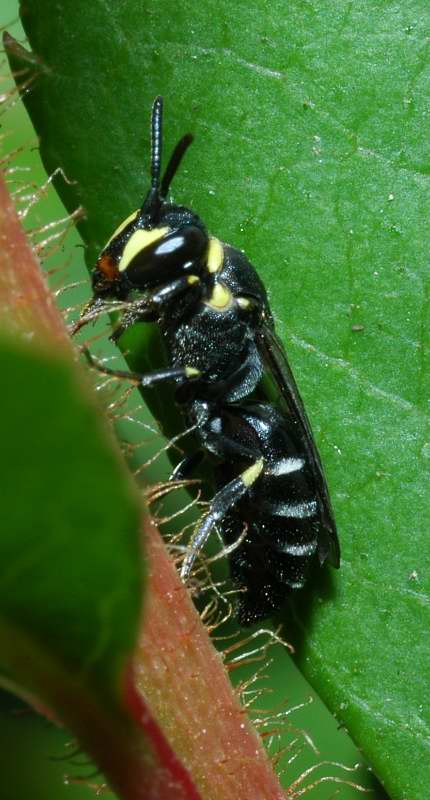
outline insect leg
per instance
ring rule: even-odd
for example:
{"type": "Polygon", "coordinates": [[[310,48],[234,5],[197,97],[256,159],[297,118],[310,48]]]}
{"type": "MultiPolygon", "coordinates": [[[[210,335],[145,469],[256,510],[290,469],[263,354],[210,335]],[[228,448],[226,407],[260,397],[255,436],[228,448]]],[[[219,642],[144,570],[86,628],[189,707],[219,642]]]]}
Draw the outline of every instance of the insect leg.
{"type": "Polygon", "coordinates": [[[208,514],[193,536],[190,545],[190,551],[185,558],[181,570],[181,576],[184,580],[188,578],[197,555],[208,539],[212,530],[216,523],[222,520],[233,506],[234,506],[256,481],[263,470],[263,458],[260,458],[244,471],[239,476],[228,483],[216,494],[212,501],[208,514]]]}
{"type": "Polygon", "coordinates": [[[192,274],[188,274],[177,279],[163,286],[151,295],[150,300],[150,305],[160,308],[168,302],[169,302],[185,292],[189,292],[190,287],[198,285],[201,279],[196,275],[192,274]]]}
{"type": "Polygon", "coordinates": [[[152,322],[156,321],[156,315],[152,309],[142,302],[142,299],[130,304],[130,306],[122,315],[109,338],[110,341],[116,343],[127,329],[138,322],[152,322]]]}
{"type": "MultiPolygon", "coordinates": [[[[161,286],[158,290],[148,297],[143,300],[139,299],[135,304],[132,303],[129,310],[124,313],[121,320],[110,337],[111,340],[115,342],[119,339],[128,327],[137,322],[156,321],[159,317],[165,305],[180,296],[190,292],[191,287],[197,287],[199,283],[199,276],[190,274],[161,286]]],[[[194,291],[189,299],[192,303],[196,302],[196,294],[194,291]]]]}
{"type": "Polygon", "coordinates": [[[171,473],[169,480],[174,481],[185,480],[201,462],[205,455],[203,451],[200,450],[186,457],[179,462],[171,473]]]}
{"type": "Polygon", "coordinates": [[[107,367],[90,353],[87,348],[82,348],[84,354],[89,364],[103,374],[114,377],[126,379],[139,386],[149,388],[158,383],[168,381],[182,381],[186,382],[200,378],[201,372],[195,368],[190,366],[179,367],[156,370],[145,375],[132,371],[112,369],[107,367]]]}

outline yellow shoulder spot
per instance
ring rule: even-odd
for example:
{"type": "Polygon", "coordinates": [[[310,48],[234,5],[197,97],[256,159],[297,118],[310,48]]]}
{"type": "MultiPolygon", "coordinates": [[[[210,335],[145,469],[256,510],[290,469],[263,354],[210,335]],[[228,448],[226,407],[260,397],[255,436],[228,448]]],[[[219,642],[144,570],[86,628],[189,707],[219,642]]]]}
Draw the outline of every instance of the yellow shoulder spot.
{"type": "Polygon", "coordinates": [[[158,240],[163,238],[169,230],[168,226],[150,230],[138,229],[133,233],[125,246],[118,266],[120,272],[126,270],[128,266],[133,259],[139,252],[158,240]]]}
{"type": "Polygon", "coordinates": [[[240,308],[247,310],[251,307],[251,300],[245,297],[235,297],[236,301],[240,308]]]}
{"type": "Polygon", "coordinates": [[[224,257],[224,252],[223,247],[220,241],[216,238],[210,237],[209,241],[207,257],[207,267],[209,272],[212,273],[218,272],[222,268],[224,257]]]}
{"type": "Polygon", "coordinates": [[[135,220],[139,213],[140,209],[137,209],[128,216],[116,229],[106,244],[104,249],[118,236],[119,236],[126,227],[134,220],[135,220]]]}
{"type": "Polygon", "coordinates": [[[250,487],[257,479],[261,473],[263,469],[263,459],[261,458],[251,466],[244,471],[240,476],[241,479],[245,486],[250,487]]]}
{"type": "Polygon", "coordinates": [[[232,302],[233,297],[231,292],[224,284],[220,283],[216,283],[213,289],[212,293],[210,297],[205,303],[216,310],[225,310],[229,308],[232,302]]]}

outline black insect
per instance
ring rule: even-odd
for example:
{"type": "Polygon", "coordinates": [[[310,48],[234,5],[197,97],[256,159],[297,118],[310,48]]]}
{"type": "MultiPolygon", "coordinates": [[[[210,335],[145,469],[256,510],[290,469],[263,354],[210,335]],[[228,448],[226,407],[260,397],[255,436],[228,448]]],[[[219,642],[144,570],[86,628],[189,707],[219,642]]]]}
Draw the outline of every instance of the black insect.
{"type": "Polygon", "coordinates": [[[112,299],[130,301],[113,338],[118,339],[125,329],[136,322],[157,321],[161,327],[169,366],[141,377],[141,383],[147,387],[166,380],[177,383],[176,398],[188,425],[196,425],[199,449],[183,460],[173,472],[176,479],[189,476],[203,457],[211,458],[218,487],[208,512],[193,537],[181,570],[183,578],[189,576],[194,560],[216,524],[226,543],[234,543],[245,529],[247,534],[230,556],[231,575],[239,588],[238,615],[240,622],[247,625],[268,616],[280,607],[289,591],[303,587],[312,563],[339,565],[339,546],[325,478],[304,408],[283,349],[275,333],[265,288],[245,254],[209,235],[203,221],[190,209],[167,202],[168,188],[193,137],[186,135],[177,145],[161,179],[162,99],[157,97],[152,110],[151,185],[142,207],[129,216],[115,232],[99,257],[93,273],[93,299],[85,310],[86,320],[112,299]]]}

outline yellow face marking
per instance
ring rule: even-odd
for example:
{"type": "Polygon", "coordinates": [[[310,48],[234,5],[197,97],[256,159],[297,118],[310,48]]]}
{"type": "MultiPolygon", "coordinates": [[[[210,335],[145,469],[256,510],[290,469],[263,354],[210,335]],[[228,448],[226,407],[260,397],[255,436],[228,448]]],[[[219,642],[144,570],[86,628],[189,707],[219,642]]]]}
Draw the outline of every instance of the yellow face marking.
{"type": "Polygon", "coordinates": [[[127,226],[129,224],[134,220],[135,220],[139,213],[140,209],[137,209],[128,216],[116,229],[106,244],[104,249],[118,236],[119,236],[122,232],[127,226]]]}
{"type": "Polygon", "coordinates": [[[216,283],[213,289],[210,299],[205,303],[215,309],[220,311],[227,310],[230,306],[232,302],[233,297],[230,291],[224,284],[220,283],[216,283]]]}
{"type": "Polygon", "coordinates": [[[244,471],[240,476],[242,481],[246,487],[250,487],[257,479],[261,473],[263,469],[263,458],[261,458],[251,466],[244,471]]]}
{"type": "Polygon", "coordinates": [[[191,274],[187,277],[187,283],[191,285],[192,285],[200,281],[200,280],[199,276],[191,274]]]}
{"type": "Polygon", "coordinates": [[[221,243],[218,239],[212,237],[209,239],[209,243],[207,257],[207,267],[209,272],[212,273],[218,272],[222,267],[224,259],[224,252],[223,247],[221,243]]]}
{"type": "Polygon", "coordinates": [[[248,298],[242,297],[235,297],[236,301],[240,308],[247,310],[251,307],[251,302],[248,298]]]}
{"type": "Polygon", "coordinates": [[[164,237],[169,230],[168,226],[149,230],[137,229],[131,236],[124,248],[118,267],[120,272],[126,270],[128,266],[135,256],[142,250],[154,242],[164,237]]]}
{"type": "Polygon", "coordinates": [[[201,371],[196,368],[190,366],[186,366],[185,369],[186,376],[189,378],[196,377],[200,375],[201,375],[201,371]]]}

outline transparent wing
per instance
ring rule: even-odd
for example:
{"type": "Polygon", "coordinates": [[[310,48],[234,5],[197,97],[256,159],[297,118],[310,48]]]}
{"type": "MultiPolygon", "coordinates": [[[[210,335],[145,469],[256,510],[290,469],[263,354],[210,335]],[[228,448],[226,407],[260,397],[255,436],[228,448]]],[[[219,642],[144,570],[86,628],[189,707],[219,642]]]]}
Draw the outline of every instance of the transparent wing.
{"type": "Polygon", "coordinates": [[[327,560],[335,567],[339,567],[340,552],[334,517],[327,486],[320,459],[314,440],[310,424],[308,419],[293,375],[282,344],[269,324],[265,322],[259,333],[257,344],[262,359],[274,381],[280,393],[286,411],[300,438],[315,480],[315,491],[319,502],[321,527],[319,537],[319,548],[318,552],[320,564],[327,560]]]}

